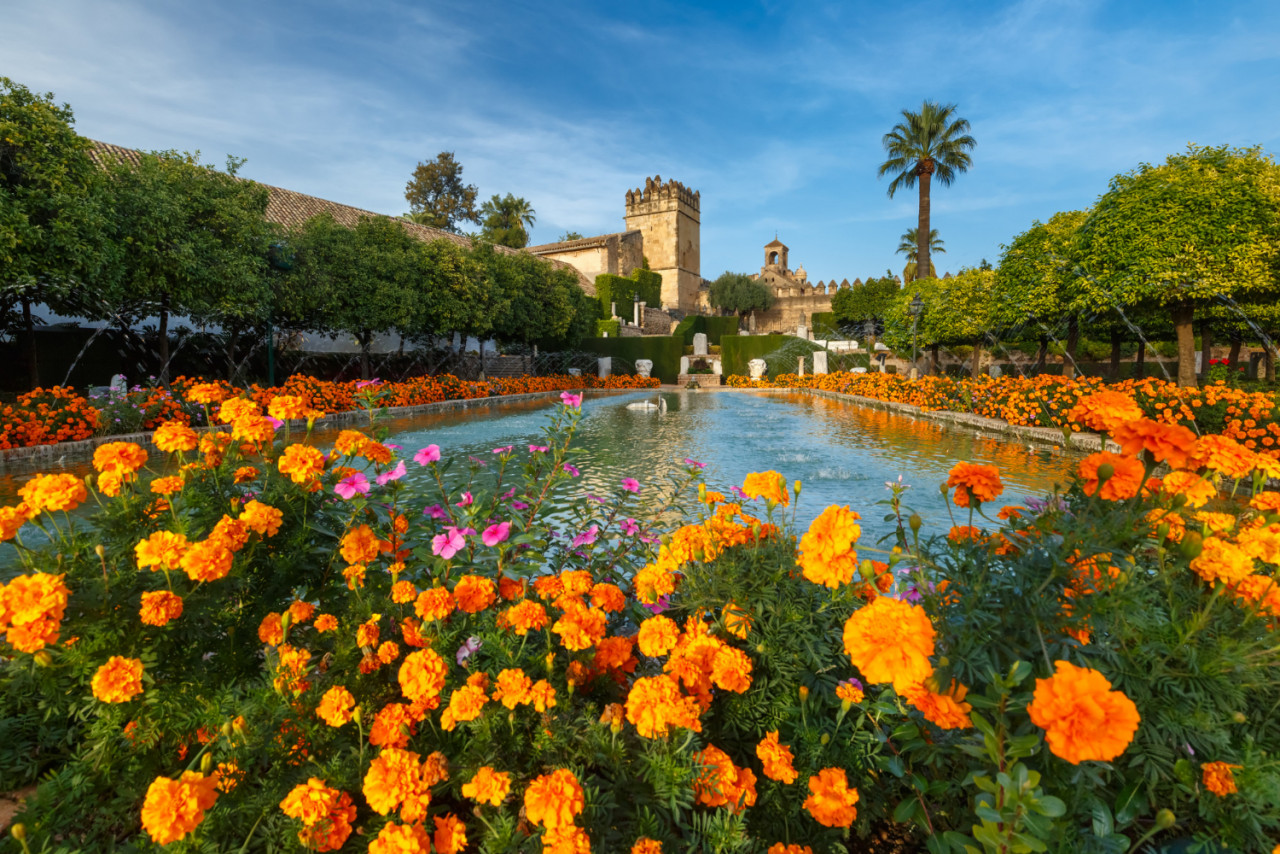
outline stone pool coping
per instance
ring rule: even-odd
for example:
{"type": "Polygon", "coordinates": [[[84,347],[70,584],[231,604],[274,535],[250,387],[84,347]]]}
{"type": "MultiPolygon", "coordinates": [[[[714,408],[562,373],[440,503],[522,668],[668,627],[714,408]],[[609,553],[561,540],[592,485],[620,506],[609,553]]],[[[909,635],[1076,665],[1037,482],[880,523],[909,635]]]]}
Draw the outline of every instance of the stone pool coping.
{"type": "MultiPolygon", "coordinates": [[[[151,440],[153,431],[95,437],[87,440],[0,450],[0,474],[28,471],[46,466],[55,466],[91,460],[97,447],[110,442],[134,442],[150,452],[156,450],[151,440]]],[[[418,415],[476,408],[488,408],[507,403],[558,400],[562,391],[581,393],[587,398],[656,391],[653,389],[590,389],[580,388],[443,401],[412,406],[390,407],[379,411],[379,419],[410,417],[418,415]]],[[[329,414],[315,420],[315,428],[327,428],[367,422],[367,410],[356,410],[329,414]]],[[[229,430],[224,424],[192,428],[199,432],[229,430]]],[[[305,430],[306,419],[291,420],[290,427],[305,430]]]]}
{"type": "MultiPolygon", "coordinates": [[[[976,414],[924,409],[919,406],[820,389],[804,388],[744,388],[732,390],[760,394],[801,393],[891,412],[897,414],[939,422],[944,426],[957,428],[1002,441],[1017,440],[1060,448],[1067,447],[1085,452],[1101,451],[1102,438],[1097,434],[1084,432],[1071,433],[1065,438],[1062,429],[1054,428],[1014,425],[1004,420],[984,417],[976,414]]],[[[1108,439],[1105,450],[1115,453],[1121,452],[1119,445],[1108,439]]]]}

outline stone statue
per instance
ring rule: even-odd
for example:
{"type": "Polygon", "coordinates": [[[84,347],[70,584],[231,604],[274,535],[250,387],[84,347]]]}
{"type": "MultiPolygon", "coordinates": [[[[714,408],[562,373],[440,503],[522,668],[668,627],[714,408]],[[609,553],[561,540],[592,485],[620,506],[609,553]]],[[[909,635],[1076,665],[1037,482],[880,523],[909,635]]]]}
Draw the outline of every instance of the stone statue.
{"type": "Polygon", "coordinates": [[[653,367],[653,362],[650,360],[644,359],[640,359],[635,362],[636,373],[638,377],[649,378],[653,367]]]}
{"type": "Polygon", "coordinates": [[[762,359],[751,359],[748,364],[751,379],[758,380],[764,376],[767,370],[767,363],[762,359]]]}

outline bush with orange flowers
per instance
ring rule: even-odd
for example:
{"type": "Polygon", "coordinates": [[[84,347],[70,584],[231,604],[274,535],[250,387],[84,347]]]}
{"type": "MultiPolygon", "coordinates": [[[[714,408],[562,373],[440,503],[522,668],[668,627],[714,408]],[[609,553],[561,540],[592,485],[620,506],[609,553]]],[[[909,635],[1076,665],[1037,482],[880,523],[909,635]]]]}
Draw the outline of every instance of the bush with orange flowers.
{"type": "MultiPolygon", "coordinates": [[[[953,525],[930,531],[910,510],[905,483],[889,483],[887,541],[866,542],[859,521],[874,499],[854,494],[799,532],[788,521],[804,494],[779,472],[754,472],[733,489],[707,490],[693,462],[669,488],[623,483],[602,501],[584,497],[567,464],[581,409],[567,393],[530,451],[502,450],[487,467],[453,465],[435,449],[397,448],[378,427],[344,431],[325,455],[308,429],[261,429],[267,415],[302,419],[325,406],[407,404],[435,396],[493,392],[434,378],[388,387],[298,380],[244,397],[213,383],[186,389],[233,433],[195,435],[171,421],[150,460],[181,466],[160,497],[137,476],[150,456],[129,442],[104,444],[87,479],[56,473],[29,478],[0,517],[9,566],[0,593],[0,780],[39,784],[20,817],[34,848],[106,851],[175,844],[212,850],[529,851],[846,850],[891,821],[929,851],[1138,850],[1186,836],[1259,851],[1280,821],[1280,739],[1272,711],[1280,701],[1280,496],[1261,489],[1269,458],[1226,436],[1194,437],[1108,397],[1060,407],[1104,426],[1123,448],[1087,458],[1065,490],[999,510],[1000,472],[962,460],[947,477],[953,525]]],[[[556,378],[542,378],[509,389],[556,390],[556,378]]]]}

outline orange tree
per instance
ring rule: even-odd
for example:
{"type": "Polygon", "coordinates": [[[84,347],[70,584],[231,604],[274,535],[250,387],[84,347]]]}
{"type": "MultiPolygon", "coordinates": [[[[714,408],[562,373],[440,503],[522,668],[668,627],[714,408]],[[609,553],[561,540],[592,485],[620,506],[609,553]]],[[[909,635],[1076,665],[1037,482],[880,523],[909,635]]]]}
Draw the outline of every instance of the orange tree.
{"type": "Polygon", "coordinates": [[[1143,164],[1133,171],[1116,176],[1079,229],[1080,258],[1086,274],[1079,298],[1093,305],[1150,306],[1166,310],[1174,325],[1179,351],[1178,383],[1185,386],[1195,385],[1193,324],[1197,313],[1218,301],[1269,301],[1277,291],[1280,256],[1280,169],[1260,148],[1189,146],[1185,153],[1170,155],[1162,165],[1143,164]]]}

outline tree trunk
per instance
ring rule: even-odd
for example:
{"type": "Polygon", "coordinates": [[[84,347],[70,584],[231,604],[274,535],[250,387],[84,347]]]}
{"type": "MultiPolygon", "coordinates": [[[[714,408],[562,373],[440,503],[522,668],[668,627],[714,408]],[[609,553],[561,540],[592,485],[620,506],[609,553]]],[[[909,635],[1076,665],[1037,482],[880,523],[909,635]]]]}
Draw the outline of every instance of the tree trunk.
{"type": "Polygon", "coordinates": [[[1122,340],[1122,335],[1119,329],[1112,329],[1111,336],[1110,371],[1110,377],[1113,382],[1120,380],[1120,371],[1122,340]]]}
{"type": "Polygon", "coordinates": [[[1140,340],[1137,351],[1136,356],[1134,372],[1134,379],[1141,379],[1145,378],[1145,361],[1147,346],[1146,342],[1140,340]]]}
{"type": "Polygon", "coordinates": [[[1237,335],[1231,336],[1231,343],[1228,361],[1231,376],[1236,378],[1239,368],[1238,363],[1242,346],[1242,339],[1237,335]]]}
{"type": "Polygon", "coordinates": [[[238,330],[231,330],[229,336],[226,351],[227,367],[226,374],[226,378],[229,383],[234,382],[236,351],[238,335],[238,330]]]}
{"type": "Polygon", "coordinates": [[[158,333],[159,337],[158,345],[160,366],[158,376],[160,384],[168,386],[169,357],[170,358],[168,335],[169,299],[167,295],[160,302],[158,333]]]}
{"type": "Polygon", "coordinates": [[[1213,339],[1211,326],[1208,320],[1204,320],[1200,322],[1201,342],[1201,368],[1199,374],[1202,379],[1208,376],[1210,365],[1213,339]]]}
{"type": "Polygon", "coordinates": [[[937,376],[940,374],[940,355],[939,353],[940,345],[935,343],[930,346],[931,358],[930,375],[937,376]]]}
{"type": "Polygon", "coordinates": [[[1194,342],[1194,309],[1192,303],[1184,302],[1173,307],[1172,318],[1176,333],[1178,348],[1178,386],[1193,388],[1197,386],[1194,358],[1195,349],[1194,342]]]}
{"type": "Polygon", "coordinates": [[[1037,373],[1043,373],[1046,367],[1048,348],[1048,335],[1041,335],[1039,339],[1039,347],[1037,355],[1036,370],[1037,373]]]}
{"type": "Polygon", "coordinates": [[[371,333],[366,332],[359,335],[359,341],[361,349],[360,353],[361,375],[361,379],[366,381],[371,378],[371,362],[370,357],[371,337],[371,333]]]}
{"type": "Polygon", "coordinates": [[[931,161],[924,161],[917,168],[919,195],[918,228],[917,237],[917,265],[915,275],[916,280],[927,277],[931,267],[930,249],[929,245],[931,210],[930,191],[931,179],[935,164],[931,161]]]}
{"type": "Polygon", "coordinates": [[[25,359],[27,363],[27,368],[29,389],[33,390],[40,386],[37,345],[34,333],[34,320],[31,309],[31,300],[24,296],[22,300],[22,308],[25,342],[24,340],[25,359]]]}
{"type": "Polygon", "coordinates": [[[1264,342],[1264,378],[1267,383],[1275,383],[1275,367],[1274,348],[1268,343],[1264,342]]]}
{"type": "Polygon", "coordinates": [[[971,368],[971,377],[976,378],[980,375],[981,364],[981,360],[983,349],[981,342],[975,342],[973,348],[971,368]]]}
{"type": "Polygon", "coordinates": [[[1069,379],[1074,377],[1076,372],[1076,358],[1079,336],[1079,324],[1077,315],[1072,315],[1068,321],[1067,342],[1063,360],[1063,377],[1069,379]]]}

